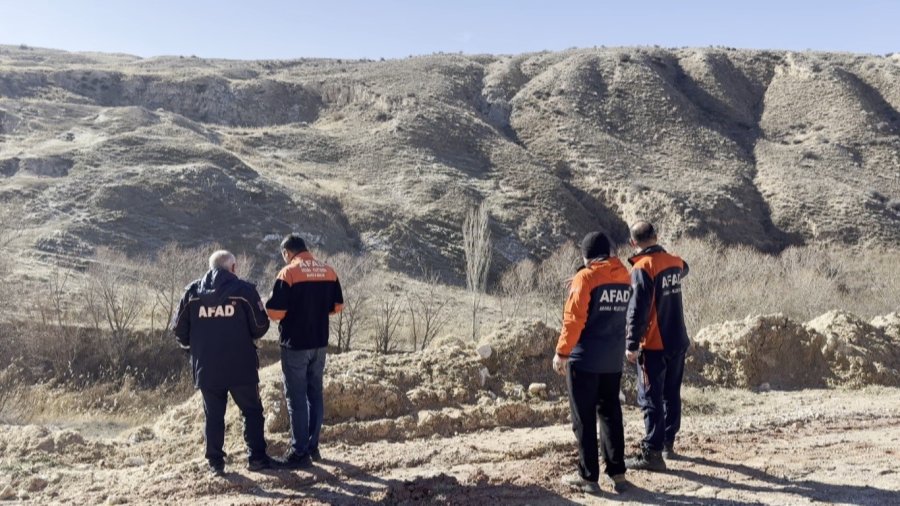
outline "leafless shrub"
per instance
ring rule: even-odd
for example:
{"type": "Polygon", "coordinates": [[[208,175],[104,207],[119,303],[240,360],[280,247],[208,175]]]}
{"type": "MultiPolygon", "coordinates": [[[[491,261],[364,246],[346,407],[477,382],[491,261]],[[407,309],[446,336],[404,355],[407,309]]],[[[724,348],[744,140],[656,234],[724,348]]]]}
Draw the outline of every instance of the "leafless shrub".
{"type": "Polygon", "coordinates": [[[671,245],[671,251],[683,257],[690,266],[690,272],[684,281],[684,296],[685,314],[689,332],[694,333],[706,325],[753,315],[779,313],[803,321],[811,319],[833,309],[843,309],[868,318],[900,309],[900,276],[897,272],[895,257],[876,251],[864,250],[856,253],[827,246],[791,247],[777,255],[769,255],[744,246],[726,247],[712,240],[686,239],[671,245]]]}
{"type": "Polygon", "coordinates": [[[482,296],[486,289],[487,280],[491,259],[492,244],[489,226],[489,213],[484,205],[470,209],[465,218],[462,230],[463,242],[466,264],[466,280],[467,288],[472,297],[472,341],[478,340],[479,320],[479,315],[482,296]]]}
{"type": "Polygon", "coordinates": [[[546,309],[544,312],[547,318],[558,326],[562,324],[562,309],[567,295],[569,283],[576,272],[582,261],[580,251],[573,242],[569,241],[560,246],[553,254],[541,263],[537,279],[537,290],[546,309]]]}
{"type": "Polygon", "coordinates": [[[0,420],[5,420],[6,416],[7,410],[13,402],[18,394],[18,390],[22,383],[23,372],[21,367],[17,362],[13,362],[0,370],[0,420]]]}
{"type": "Polygon", "coordinates": [[[501,314],[504,318],[513,319],[523,316],[529,302],[533,295],[537,282],[538,267],[531,259],[525,259],[511,266],[502,276],[499,285],[500,304],[501,314]]]}
{"type": "Polygon", "coordinates": [[[422,279],[426,286],[423,290],[413,290],[408,293],[406,299],[409,318],[409,332],[413,351],[424,350],[433,339],[438,336],[450,319],[451,315],[448,307],[449,301],[440,290],[441,285],[439,276],[434,272],[425,270],[422,279]]]}
{"type": "Polygon", "coordinates": [[[342,287],[344,302],[343,310],[331,319],[333,331],[337,339],[337,347],[340,352],[349,351],[359,330],[367,322],[366,308],[371,295],[368,279],[374,268],[374,261],[366,254],[353,255],[345,253],[339,253],[324,260],[335,269],[342,287]]]}
{"type": "Polygon", "coordinates": [[[404,319],[403,314],[402,299],[392,296],[387,296],[378,303],[374,318],[374,329],[373,340],[376,352],[384,354],[396,351],[398,330],[402,324],[404,319]]]}
{"type": "Polygon", "coordinates": [[[145,288],[141,282],[141,265],[136,265],[122,253],[103,248],[97,251],[88,270],[88,291],[91,295],[88,300],[92,306],[89,312],[105,322],[115,342],[121,342],[128,338],[144,309],[145,288]]]}
{"type": "Polygon", "coordinates": [[[145,275],[153,297],[153,305],[151,311],[151,330],[168,328],[186,286],[202,272],[206,263],[205,250],[200,248],[183,248],[175,243],[169,243],[157,252],[154,261],[149,262],[145,271],[145,275]]]}

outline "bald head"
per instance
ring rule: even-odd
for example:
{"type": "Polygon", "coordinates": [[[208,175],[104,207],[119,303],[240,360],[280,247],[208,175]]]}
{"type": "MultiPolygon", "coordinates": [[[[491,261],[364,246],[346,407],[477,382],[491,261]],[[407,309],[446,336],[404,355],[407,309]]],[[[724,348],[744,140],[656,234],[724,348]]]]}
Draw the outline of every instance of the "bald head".
{"type": "Polygon", "coordinates": [[[630,229],[630,233],[633,243],[642,248],[654,245],[657,241],[657,233],[655,228],[649,221],[639,221],[632,225],[630,229]]]}

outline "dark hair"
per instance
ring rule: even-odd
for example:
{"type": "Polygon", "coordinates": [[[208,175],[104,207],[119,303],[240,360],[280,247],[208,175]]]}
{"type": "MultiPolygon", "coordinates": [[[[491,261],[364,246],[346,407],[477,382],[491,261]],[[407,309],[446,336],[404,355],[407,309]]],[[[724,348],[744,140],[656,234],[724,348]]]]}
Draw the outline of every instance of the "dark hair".
{"type": "Polygon", "coordinates": [[[306,252],[307,248],[305,242],[302,237],[295,233],[293,233],[288,235],[282,240],[281,245],[282,250],[286,250],[293,253],[297,253],[306,252]]]}
{"type": "Polygon", "coordinates": [[[649,221],[639,221],[632,226],[630,230],[631,238],[637,243],[643,243],[657,238],[657,233],[655,228],[649,221]]]}
{"type": "Polygon", "coordinates": [[[612,242],[604,231],[596,231],[588,234],[584,237],[581,243],[581,250],[583,257],[589,260],[597,258],[606,257],[610,256],[612,249],[612,242]]]}

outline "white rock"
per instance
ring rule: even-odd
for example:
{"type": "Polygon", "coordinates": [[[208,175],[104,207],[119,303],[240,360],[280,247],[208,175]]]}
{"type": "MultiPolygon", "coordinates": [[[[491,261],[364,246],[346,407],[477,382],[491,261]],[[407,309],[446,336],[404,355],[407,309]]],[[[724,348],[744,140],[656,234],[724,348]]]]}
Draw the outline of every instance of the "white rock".
{"type": "Polygon", "coordinates": [[[487,379],[491,377],[491,375],[488,369],[486,368],[481,368],[479,371],[479,376],[480,386],[484,386],[487,380],[487,379]]]}
{"type": "Polygon", "coordinates": [[[124,465],[130,467],[138,467],[142,466],[146,464],[145,458],[138,456],[133,456],[125,459],[124,461],[124,465]]]}
{"type": "Polygon", "coordinates": [[[528,388],[528,391],[530,395],[541,398],[547,398],[547,385],[544,383],[531,383],[528,388]]]}
{"type": "Polygon", "coordinates": [[[476,350],[478,354],[481,358],[483,360],[490,358],[493,352],[492,347],[488,344],[484,344],[477,347],[476,350]]]}

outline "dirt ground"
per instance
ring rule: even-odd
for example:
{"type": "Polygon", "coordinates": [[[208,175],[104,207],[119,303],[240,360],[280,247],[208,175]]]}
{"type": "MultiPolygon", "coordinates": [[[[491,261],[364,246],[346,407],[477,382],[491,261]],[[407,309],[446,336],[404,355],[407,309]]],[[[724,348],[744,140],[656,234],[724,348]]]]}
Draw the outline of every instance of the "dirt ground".
{"type": "MultiPolygon", "coordinates": [[[[7,501],[34,504],[397,504],[428,503],[461,504],[601,504],[607,502],[630,504],[898,504],[900,497],[900,388],[871,387],[860,390],[813,390],[755,393],[739,390],[685,389],[685,423],[678,445],[683,458],[669,461],[668,473],[630,472],[631,489],[617,496],[606,486],[599,497],[572,492],[558,482],[561,475],[573,469],[576,456],[572,432],[567,425],[511,429],[500,428],[446,437],[436,437],[395,442],[379,441],[353,445],[323,441],[323,462],[310,471],[247,472],[240,455],[233,454],[225,478],[210,477],[203,469],[201,442],[173,447],[164,440],[143,438],[141,430],[124,432],[116,436],[82,436],[70,429],[0,426],[0,491],[7,501]]],[[[627,444],[633,450],[643,429],[639,411],[628,406],[625,411],[627,444]]],[[[281,437],[270,442],[270,454],[279,452],[285,447],[281,437]]]]}

